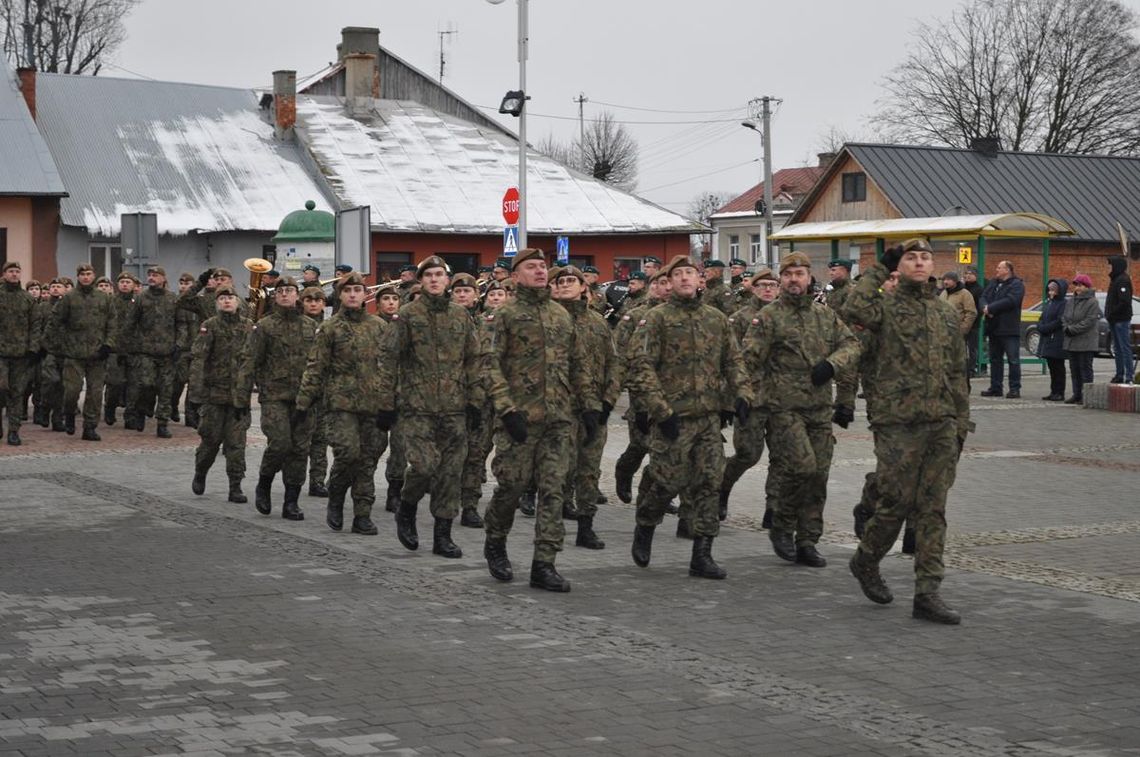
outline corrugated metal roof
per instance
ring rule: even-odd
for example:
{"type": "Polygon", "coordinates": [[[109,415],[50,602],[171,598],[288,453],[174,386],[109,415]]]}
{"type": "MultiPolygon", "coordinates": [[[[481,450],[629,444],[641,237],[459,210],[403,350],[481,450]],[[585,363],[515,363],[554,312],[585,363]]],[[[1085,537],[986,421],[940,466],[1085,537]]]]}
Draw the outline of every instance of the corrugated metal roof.
{"type": "MultiPolygon", "coordinates": [[[[821,165],[777,170],[772,177],[774,198],[784,191],[794,199],[807,194],[826,169],[821,165]]],[[[712,217],[717,217],[730,213],[755,213],[756,202],[764,198],[764,182],[761,182],[728,202],[714,213],[712,217]]]]}
{"type": "Polygon", "coordinates": [[[32,118],[14,75],[3,56],[0,54],[0,195],[39,196],[63,196],[67,193],[54,161],[32,118]]]}
{"type": "Polygon", "coordinates": [[[161,233],[183,234],[189,231],[276,230],[282,218],[311,199],[326,208],[329,203],[319,183],[311,176],[296,145],[274,140],[272,126],[261,117],[255,93],[247,90],[199,85],[84,76],[39,74],[37,89],[39,124],[71,195],[61,202],[62,224],[87,228],[91,233],[113,237],[119,234],[120,214],[128,212],[156,212],[161,233]]]}
{"type": "MultiPolygon", "coordinates": [[[[345,206],[370,205],[373,228],[394,231],[484,233],[502,233],[501,198],[504,191],[518,182],[518,142],[506,135],[442,113],[411,101],[373,100],[374,110],[368,117],[348,117],[339,98],[303,96],[297,97],[297,132],[340,202],[345,206]]],[[[528,152],[528,231],[532,233],[625,233],[696,232],[704,228],[677,214],[570,169],[541,154],[528,152]]]]}
{"type": "Polygon", "coordinates": [[[973,150],[947,148],[861,144],[849,144],[845,146],[897,208],[907,217],[939,216],[959,206],[968,214],[1027,212],[1042,213],[1061,219],[1075,228],[1077,239],[1112,241],[1118,239],[1115,224],[1119,221],[1133,234],[1140,233],[1140,158],[1017,152],[1000,152],[992,158],[973,150]]]}
{"type": "Polygon", "coordinates": [[[1039,238],[1073,234],[1073,229],[1061,220],[1044,215],[1025,213],[958,216],[813,222],[793,224],[773,233],[771,238],[776,241],[817,241],[838,240],[901,239],[918,236],[930,238],[957,238],[962,235],[1012,236],[1030,238],[1039,238]]]}

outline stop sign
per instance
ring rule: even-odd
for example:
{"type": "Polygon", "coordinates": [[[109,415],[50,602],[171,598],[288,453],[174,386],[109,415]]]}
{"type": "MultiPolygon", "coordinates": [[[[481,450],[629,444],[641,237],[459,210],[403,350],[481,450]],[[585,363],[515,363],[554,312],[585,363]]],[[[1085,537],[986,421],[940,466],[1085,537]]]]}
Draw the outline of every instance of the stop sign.
{"type": "Polygon", "coordinates": [[[502,200],[502,209],[503,217],[507,225],[515,225],[519,222],[520,200],[519,190],[515,187],[511,187],[505,193],[502,200]]]}

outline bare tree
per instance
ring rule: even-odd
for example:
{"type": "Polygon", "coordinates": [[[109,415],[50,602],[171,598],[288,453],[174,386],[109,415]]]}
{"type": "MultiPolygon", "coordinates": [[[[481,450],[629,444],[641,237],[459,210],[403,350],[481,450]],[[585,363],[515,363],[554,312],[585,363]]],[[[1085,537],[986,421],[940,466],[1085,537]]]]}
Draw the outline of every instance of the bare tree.
{"type": "Polygon", "coordinates": [[[0,0],[0,26],[4,53],[15,65],[32,67],[43,72],[98,75],[107,56],[123,42],[125,35],[123,20],[139,0],[0,0]]]}
{"type": "MultiPolygon", "coordinates": [[[[709,219],[714,213],[729,202],[734,195],[723,191],[705,191],[693,198],[687,209],[687,217],[691,220],[711,226],[709,219]]],[[[712,245],[712,234],[692,234],[690,238],[690,245],[693,250],[702,254],[708,254],[712,245]]]]}
{"type": "Polygon", "coordinates": [[[638,170],[638,144],[626,128],[616,120],[610,112],[604,111],[595,119],[586,123],[584,131],[584,140],[576,140],[570,143],[562,143],[549,134],[537,147],[539,151],[569,167],[584,171],[595,178],[631,192],[636,186],[638,170]]]}
{"type": "Polygon", "coordinates": [[[1140,153],[1140,43],[1136,39],[1137,15],[1117,0],[972,0],[945,21],[919,25],[908,48],[910,53],[885,79],[886,95],[874,120],[881,134],[891,140],[968,147],[975,138],[998,137],[1008,150],[1114,154],[1140,153]]]}
{"type": "Polygon", "coordinates": [[[574,168],[580,166],[575,145],[562,142],[556,139],[553,134],[549,134],[535,146],[538,151],[567,167],[574,168]]]}

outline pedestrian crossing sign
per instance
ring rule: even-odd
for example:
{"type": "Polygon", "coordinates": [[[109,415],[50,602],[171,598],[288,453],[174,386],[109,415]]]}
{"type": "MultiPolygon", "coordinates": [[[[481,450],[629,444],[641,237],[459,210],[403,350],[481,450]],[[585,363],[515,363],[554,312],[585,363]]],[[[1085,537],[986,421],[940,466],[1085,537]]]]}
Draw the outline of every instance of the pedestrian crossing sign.
{"type": "Polygon", "coordinates": [[[504,228],[503,243],[503,257],[514,257],[518,251],[518,226],[508,226],[504,228]]]}
{"type": "Polygon", "coordinates": [[[556,239],[556,262],[560,265],[568,265],[570,261],[569,258],[569,238],[566,236],[558,236],[556,239]]]}
{"type": "Polygon", "coordinates": [[[959,264],[967,265],[972,263],[972,248],[967,246],[958,247],[958,260],[959,264]]]}

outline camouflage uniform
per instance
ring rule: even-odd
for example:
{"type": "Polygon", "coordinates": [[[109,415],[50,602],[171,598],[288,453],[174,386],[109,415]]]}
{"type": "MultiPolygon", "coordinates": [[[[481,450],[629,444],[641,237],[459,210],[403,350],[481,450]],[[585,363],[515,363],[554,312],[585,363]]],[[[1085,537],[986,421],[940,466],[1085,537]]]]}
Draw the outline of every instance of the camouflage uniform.
{"type": "Polygon", "coordinates": [[[354,518],[369,518],[375,497],[374,472],[386,445],[386,435],[378,426],[376,416],[381,408],[380,383],[380,357],[386,326],[382,320],[359,309],[343,308],[320,326],[303,375],[296,401],[297,410],[307,411],[323,397],[325,401],[326,427],[333,452],[333,462],[328,484],[330,508],[343,503],[347,492],[352,492],[354,518]]]}
{"type": "MultiPolygon", "coordinates": [[[[310,408],[309,413],[312,417],[311,423],[312,429],[309,446],[309,469],[310,495],[314,496],[314,485],[324,486],[328,469],[328,461],[327,457],[328,443],[327,422],[325,409],[326,405],[323,397],[318,396],[310,408]]],[[[308,316],[318,328],[325,321],[324,310],[317,316],[308,316]]]]}
{"type": "Polygon", "coordinates": [[[648,299],[648,287],[636,292],[629,292],[623,300],[616,314],[619,319],[630,313],[633,309],[646,303],[648,299]]]}
{"type": "Polygon", "coordinates": [[[300,420],[294,417],[295,402],[309,351],[315,340],[318,324],[293,308],[284,308],[274,305],[271,313],[263,317],[252,326],[248,347],[237,379],[239,401],[244,400],[247,408],[253,385],[257,386],[260,411],[260,427],[267,440],[259,470],[259,478],[271,481],[280,470],[287,492],[295,487],[298,492],[305,480],[310,441],[315,420],[314,413],[308,413],[300,420]]]}
{"type": "Polygon", "coordinates": [[[53,431],[65,431],[63,415],[63,373],[64,359],[54,335],[49,329],[52,310],[63,297],[55,297],[46,302],[39,303],[42,310],[39,315],[38,333],[41,339],[40,347],[47,352],[40,363],[40,377],[41,395],[51,427],[53,431]]]}
{"type": "Polygon", "coordinates": [[[26,406],[24,395],[27,368],[31,356],[38,351],[39,347],[34,338],[35,317],[35,300],[19,283],[11,284],[0,282],[0,348],[0,411],[6,410],[9,432],[19,432],[26,406]]]}
{"type": "Polygon", "coordinates": [[[117,326],[112,298],[92,286],[77,285],[54,306],[49,322],[49,338],[64,358],[63,375],[63,403],[65,416],[73,418],[78,412],[78,397],[85,383],[86,389],[83,411],[83,428],[94,430],[99,423],[106,359],[105,355],[116,346],[117,326]]]}
{"type": "Polygon", "coordinates": [[[715,308],[728,317],[735,310],[733,293],[727,286],[722,278],[715,277],[705,282],[705,288],[700,297],[700,301],[704,304],[715,308]]]}
{"type": "Polygon", "coordinates": [[[499,420],[494,433],[495,456],[491,465],[497,484],[484,518],[488,541],[503,542],[511,530],[519,498],[533,479],[537,484],[540,497],[536,516],[534,561],[552,564],[563,545],[562,494],[570,455],[573,401],[576,395],[587,410],[600,411],[600,398],[591,395],[592,378],[587,373],[582,341],[576,339],[571,318],[564,308],[550,301],[549,288],[519,287],[515,299],[497,310],[490,359],[491,396],[498,419],[513,411],[526,414],[527,440],[515,442],[499,420]]]}
{"type": "Polygon", "coordinates": [[[33,310],[33,327],[31,343],[36,346],[37,354],[27,365],[29,372],[34,372],[30,380],[34,382],[34,391],[32,398],[35,408],[36,423],[45,427],[49,425],[52,412],[61,413],[59,402],[61,396],[60,387],[56,386],[51,387],[51,395],[44,378],[46,364],[49,358],[45,336],[47,324],[55,299],[41,299],[36,301],[33,310]]]}
{"type": "Polygon", "coordinates": [[[129,334],[129,364],[127,391],[126,413],[134,416],[136,429],[141,429],[144,417],[153,409],[160,428],[167,424],[171,415],[170,398],[176,348],[176,316],[179,309],[177,296],[162,286],[148,286],[137,295],[127,309],[121,335],[129,334]]]}
{"type": "Polygon", "coordinates": [[[661,304],[661,301],[651,298],[646,298],[638,306],[621,316],[614,333],[617,358],[617,379],[620,386],[630,389],[629,408],[625,416],[628,428],[628,444],[617,460],[615,467],[615,477],[619,482],[630,481],[641,465],[645,457],[649,452],[649,437],[636,426],[636,414],[640,409],[628,381],[629,368],[632,360],[630,341],[639,324],[648,310],[661,304]]]}
{"type": "Polygon", "coordinates": [[[842,317],[844,306],[853,289],[850,279],[842,279],[840,280],[831,282],[831,289],[826,291],[825,295],[826,303],[830,308],[842,317]]]}
{"type": "Polygon", "coordinates": [[[771,461],[779,484],[771,534],[774,543],[780,535],[795,533],[796,548],[814,547],[822,534],[827,482],[835,439],[831,427],[833,414],[831,381],[817,387],[810,380],[813,367],[825,359],[839,376],[853,368],[858,356],[858,344],[851,332],[830,308],[814,302],[810,294],[792,295],[783,291],[777,300],[762,310],[746,334],[745,353],[748,369],[755,382],[760,402],[769,414],[768,439],[771,461]]]}
{"type": "Polygon", "coordinates": [[[638,486],[636,523],[640,527],[654,527],[660,523],[667,505],[676,494],[688,489],[693,496],[692,533],[709,540],[719,532],[717,495],[725,464],[719,417],[720,411],[733,406],[736,399],[750,400],[751,396],[740,353],[726,316],[697,299],[673,295],[668,302],[645,313],[633,340],[634,353],[629,378],[632,393],[654,424],[649,435],[650,463],[638,486]],[[679,438],[670,441],[658,425],[672,416],[679,422],[679,438]]]}
{"type": "Polygon", "coordinates": [[[124,407],[124,421],[132,417],[131,408],[127,401],[127,387],[129,367],[130,340],[131,335],[124,327],[126,314],[135,296],[133,292],[126,293],[116,292],[110,296],[113,304],[118,332],[115,348],[107,359],[104,377],[104,399],[103,404],[104,420],[107,425],[112,425],[115,421],[115,412],[117,407],[124,407]]]}
{"type": "Polygon", "coordinates": [[[484,399],[481,411],[481,423],[478,429],[468,429],[468,447],[461,480],[461,505],[463,510],[476,509],[482,492],[482,486],[486,479],[486,460],[492,448],[492,435],[494,423],[494,408],[489,396],[489,368],[488,361],[496,314],[492,312],[481,316],[477,324],[477,333],[481,355],[480,364],[480,373],[484,391],[484,399]]]}
{"type": "Polygon", "coordinates": [[[196,475],[204,475],[212,465],[221,447],[226,461],[226,471],[232,490],[244,477],[246,469],[245,451],[247,431],[250,425],[248,398],[238,384],[238,368],[244,359],[253,322],[237,313],[219,313],[203,322],[193,343],[188,398],[199,406],[198,434],[201,439],[195,454],[196,475]]]}
{"type": "MultiPolygon", "coordinates": [[[[399,498],[404,482],[404,478],[408,466],[406,450],[400,419],[388,433],[388,454],[385,470],[385,477],[388,484],[388,509],[392,511],[398,508],[399,498]]],[[[395,316],[383,314],[379,316],[385,323],[391,324],[395,316]]],[[[406,300],[401,294],[401,305],[405,304],[406,300]]]]}
{"type": "Polygon", "coordinates": [[[878,290],[889,273],[880,263],[871,267],[856,286],[845,308],[850,320],[873,334],[878,357],[866,380],[873,393],[868,396],[869,414],[875,434],[876,475],[879,500],[855,558],[877,564],[894,543],[908,514],[916,512],[915,595],[936,594],[943,576],[942,557],[946,533],[945,506],[947,493],[954,481],[961,444],[974,426],[970,420],[965,370],[965,349],[954,309],[937,298],[933,285],[916,283],[903,278],[890,298],[878,290]]]}
{"type": "Polygon", "coordinates": [[[413,512],[420,499],[430,491],[430,509],[435,518],[452,519],[459,513],[462,469],[467,447],[466,406],[481,407],[484,398],[479,343],[470,317],[462,307],[451,303],[446,297],[423,292],[415,301],[403,306],[393,320],[383,368],[380,392],[382,410],[399,408],[401,433],[406,448],[408,464],[401,493],[401,507],[410,506],[413,512]]]}
{"type": "MultiPolygon", "coordinates": [[[[171,413],[173,418],[177,413],[179,402],[188,382],[191,357],[191,348],[199,327],[199,316],[195,308],[186,307],[180,297],[175,317],[175,356],[171,397],[171,413]]],[[[189,398],[184,409],[188,426],[195,422],[189,398]]]]}

